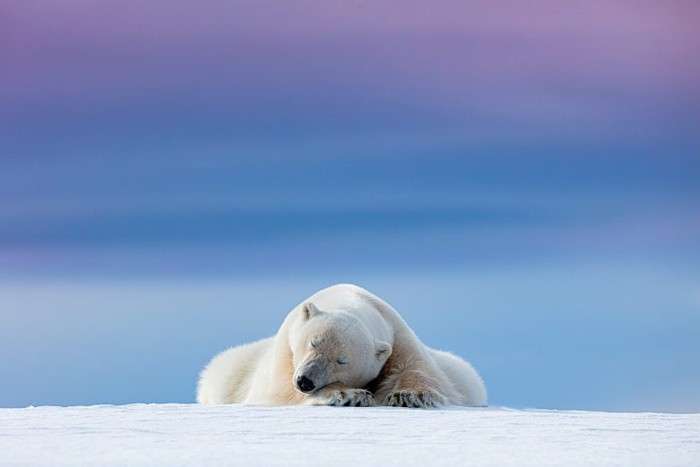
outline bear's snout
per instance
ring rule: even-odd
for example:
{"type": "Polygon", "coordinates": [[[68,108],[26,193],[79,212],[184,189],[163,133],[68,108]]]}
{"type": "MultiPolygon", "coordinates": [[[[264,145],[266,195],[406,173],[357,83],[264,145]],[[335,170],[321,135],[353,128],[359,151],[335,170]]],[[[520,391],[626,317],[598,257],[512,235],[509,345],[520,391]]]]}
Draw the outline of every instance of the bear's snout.
{"type": "Polygon", "coordinates": [[[304,375],[298,377],[296,383],[299,390],[305,393],[309,393],[315,389],[315,385],[312,380],[304,375]]]}
{"type": "Polygon", "coordinates": [[[308,394],[325,386],[328,380],[328,370],[322,358],[318,356],[316,356],[303,363],[299,369],[298,368],[293,379],[293,383],[299,391],[308,394]]]}

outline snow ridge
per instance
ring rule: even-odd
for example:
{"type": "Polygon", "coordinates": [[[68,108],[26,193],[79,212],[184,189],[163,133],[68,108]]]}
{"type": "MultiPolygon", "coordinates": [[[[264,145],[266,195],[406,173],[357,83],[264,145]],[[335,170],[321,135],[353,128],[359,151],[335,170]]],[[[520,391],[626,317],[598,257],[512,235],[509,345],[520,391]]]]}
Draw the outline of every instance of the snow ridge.
{"type": "Polygon", "coordinates": [[[0,409],[0,465],[140,465],[196,466],[205,465],[380,465],[423,466],[427,465],[524,466],[683,466],[700,465],[700,414],[627,413],[533,410],[515,410],[506,408],[425,410],[389,408],[257,407],[235,405],[210,407],[188,404],[136,404],[121,406],[32,407],[21,409],[0,409]]]}

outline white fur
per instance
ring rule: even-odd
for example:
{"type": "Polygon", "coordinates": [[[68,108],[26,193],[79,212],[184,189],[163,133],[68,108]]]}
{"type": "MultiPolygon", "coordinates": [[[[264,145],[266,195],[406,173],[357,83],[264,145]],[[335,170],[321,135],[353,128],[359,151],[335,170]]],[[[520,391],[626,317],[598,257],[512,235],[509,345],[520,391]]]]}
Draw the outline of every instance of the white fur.
{"type": "Polygon", "coordinates": [[[485,406],[488,401],[483,381],[471,365],[455,355],[430,348],[423,344],[396,311],[385,302],[362,288],[347,284],[340,284],[321,290],[298,305],[289,313],[275,336],[248,344],[228,349],[215,357],[202,372],[198,386],[197,401],[203,404],[219,404],[236,403],[274,405],[295,404],[359,405],[390,405],[412,407],[432,407],[446,405],[485,406]],[[321,388],[309,393],[302,393],[296,382],[302,376],[308,376],[321,388]]]}

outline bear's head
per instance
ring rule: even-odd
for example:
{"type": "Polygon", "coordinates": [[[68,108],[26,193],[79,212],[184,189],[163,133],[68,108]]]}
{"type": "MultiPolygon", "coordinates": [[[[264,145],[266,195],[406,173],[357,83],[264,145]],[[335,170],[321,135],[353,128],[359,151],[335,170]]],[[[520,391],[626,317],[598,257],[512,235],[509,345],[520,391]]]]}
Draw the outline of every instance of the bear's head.
{"type": "Polygon", "coordinates": [[[289,335],[294,367],[293,384],[299,391],[310,394],[330,384],[338,383],[351,388],[362,388],[377,377],[391,353],[391,345],[385,342],[377,341],[372,333],[363,322],[353,315],[343,311],[326,312],[319,309],[310,301],[301,307],[297,321],[289,335]]]}

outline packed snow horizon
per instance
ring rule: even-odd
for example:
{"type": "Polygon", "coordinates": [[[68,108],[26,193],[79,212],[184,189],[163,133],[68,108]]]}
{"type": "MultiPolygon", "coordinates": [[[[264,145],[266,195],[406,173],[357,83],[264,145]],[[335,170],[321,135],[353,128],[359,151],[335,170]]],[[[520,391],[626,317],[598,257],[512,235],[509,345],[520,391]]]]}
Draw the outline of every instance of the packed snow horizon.
{"type": "Polygon", "coordinates": [[[422,465],[537,466],[553,465],[574,466],[684,466],[696,464],[700,458],[700,414],[628,413],[496,408],[452,408],[427,410],[380,407],[358,408],[310,407],[269,407],[234,405],[207,407],[193,404],[134,404],[119,406],[108,405],[59,407],[53,406],[0,409],[0,465],[160,465],[177,466],[200,465],[422,465]]]}

